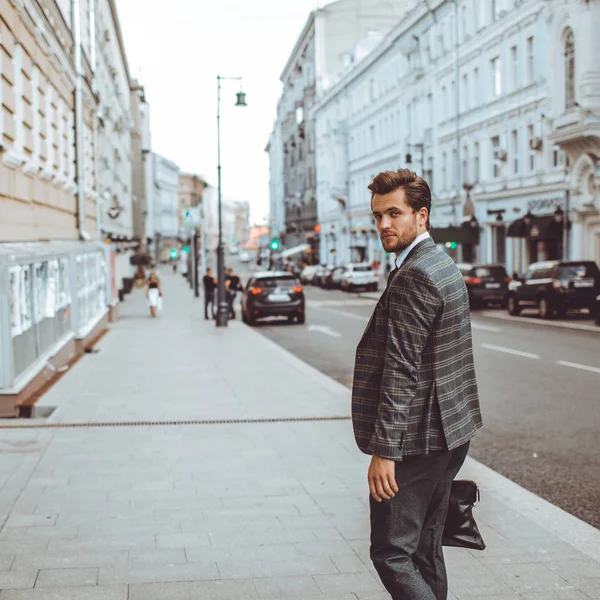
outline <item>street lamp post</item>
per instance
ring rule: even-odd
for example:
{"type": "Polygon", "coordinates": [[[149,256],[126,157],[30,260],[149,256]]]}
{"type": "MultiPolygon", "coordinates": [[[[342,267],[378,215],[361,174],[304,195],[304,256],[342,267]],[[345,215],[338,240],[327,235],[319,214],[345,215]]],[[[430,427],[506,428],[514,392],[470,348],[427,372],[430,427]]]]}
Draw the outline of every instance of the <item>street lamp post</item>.
{"type": "MultiPolygon", "coordinates": [[[[217,142],[218,162],[217,166],[218,178],[218,235],[217,258],[218,298],[218,304],[216,322],[216,327],[227,327],[229,311],[225,291],[225,276],[224,253],[222,234],[222,202],[221,179],[221,156],[220,133],[220,106],[221,84],[221,80],[235,80],[240,81],[242,77],[224,77],[217,75],[218,96],[217,101],[217,142]]],[[[245,93],[241,91],[237,93],[236,106],[247,106],[245,99],[245,93]]]]}

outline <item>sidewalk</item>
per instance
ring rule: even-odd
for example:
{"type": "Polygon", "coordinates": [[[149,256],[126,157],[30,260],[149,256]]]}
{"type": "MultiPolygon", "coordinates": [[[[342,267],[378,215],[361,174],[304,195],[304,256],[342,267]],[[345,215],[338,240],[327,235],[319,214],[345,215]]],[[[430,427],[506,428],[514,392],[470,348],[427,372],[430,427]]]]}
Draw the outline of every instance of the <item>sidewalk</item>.
{"type": "MultiPolygon", "coordinates": [[[[165,275],[165,314],[150,320],[141,292],[131,294],[121,308],[122,319],[98,345],[99,352],[85,356],[37,405],[56,409],[49,418],[24,422],[39,427],[6,429],[23,423],[0,420],[0,600],[383,600],[389,597],[378,582],[368,557],[369,528],[366,471],[369,459],[356,449],[351,430],[348,389],[308,366],[266,338],[235,320],[224,330],[203,319],[201,299],[196,301],[180,276],[165,275]]],[[[461,474],[480,483],[482,500],[475,513],[488,548],[483,552],[446,549],[452,600],[598,600],[600,596],[600,532],[544,501],[471,459],[461,474]]]]}

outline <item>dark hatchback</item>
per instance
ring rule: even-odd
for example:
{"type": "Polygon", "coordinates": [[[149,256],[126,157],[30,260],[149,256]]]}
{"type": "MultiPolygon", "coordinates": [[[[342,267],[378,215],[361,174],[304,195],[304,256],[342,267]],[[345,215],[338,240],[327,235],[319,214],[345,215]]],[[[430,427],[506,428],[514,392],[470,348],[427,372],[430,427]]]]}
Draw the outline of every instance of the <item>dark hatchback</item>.
{"type": "Polygon", "coordinates": [[[564,317],[569,309],[589,309],[592,315],[595,311],[595,300],[600,291],[600,271],[596,263],[592,261],[548,261],[531,264],[524,277],[514,281],[509,285],[508,312],[512,315],[518,315],[522,308],[537,307],[541,317],[549,319],[555,316],[564,317]]]}
{"type": "Polygon", "coordinates": [[[248,282],[242,297],[242,320],[249,325],[253,325],[257,319],[275,316],[286,316],[290,322],[295,320],[301,324],[305,323],[305,299],[303,289],[297,277],[292,274],[283,272],[258,272],[253,275],[248,282]]]}
{"type": "Polygon", "coordinates": [[[462,263],[457,265],[462,273],[468,291],[470,307],[475,308],[486,307],[490,303],[496,303],[505,306],[508,295],[508,288],[511,281],[507,274],[504,266],[499,264],[470,264],[462,263]]]}

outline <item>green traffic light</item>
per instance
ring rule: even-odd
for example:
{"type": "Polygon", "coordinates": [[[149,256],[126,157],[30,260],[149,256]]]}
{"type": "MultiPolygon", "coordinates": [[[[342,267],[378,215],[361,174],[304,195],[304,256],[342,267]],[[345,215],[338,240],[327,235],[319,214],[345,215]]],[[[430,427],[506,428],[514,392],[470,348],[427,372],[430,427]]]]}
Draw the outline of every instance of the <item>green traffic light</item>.
{"type": "Polygon", "coordinates": [[[170,257],[173,259],[177,258],[178,252],[176,248],[172,248],[170,252],[170,257]]]}
{"type": "Polygon", "coordinates": [[[189,253],[190,251],[190,246],[186,246],[188,245],[184,246],[183,250],[185,253],[189,253]]]}
{"type": "Polygon", "coordinates": [[[278,250],[280,246],[280,242],[278,238],[275,238],[271,241],[270,246],[271,250],[276,251],[278,250]]]}

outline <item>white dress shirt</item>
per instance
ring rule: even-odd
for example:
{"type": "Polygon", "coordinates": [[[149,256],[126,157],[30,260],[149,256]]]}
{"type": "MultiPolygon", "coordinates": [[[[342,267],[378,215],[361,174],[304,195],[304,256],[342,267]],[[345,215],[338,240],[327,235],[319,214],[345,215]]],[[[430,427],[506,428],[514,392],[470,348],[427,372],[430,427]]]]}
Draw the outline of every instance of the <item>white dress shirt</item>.
{"type": "Polygon", "coordinates": [[[395,260],[395,265],[398,269],[403,263],[410,252],[418,243],[425,239],[430,237],[429,231],[425,231],[425,232],[416,237],[416,239],[406,248],[399,254],[395,260]]]}

